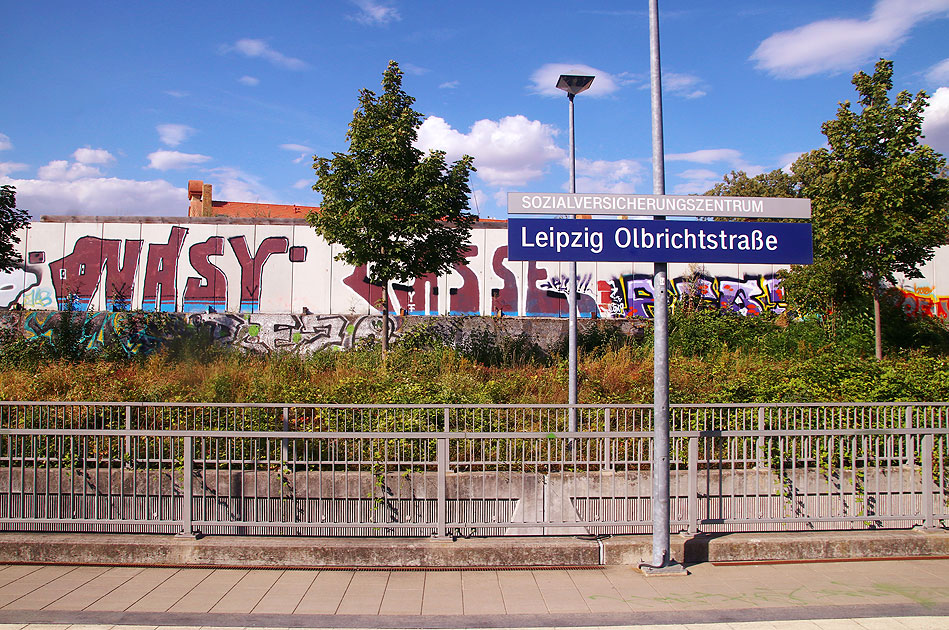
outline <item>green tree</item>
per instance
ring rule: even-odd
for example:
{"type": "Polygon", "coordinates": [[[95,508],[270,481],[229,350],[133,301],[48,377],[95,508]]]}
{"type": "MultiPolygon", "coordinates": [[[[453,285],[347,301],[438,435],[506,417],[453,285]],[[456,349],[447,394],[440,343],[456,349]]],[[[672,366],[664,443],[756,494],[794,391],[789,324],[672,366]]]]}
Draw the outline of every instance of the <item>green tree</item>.
{"type": "Polygon", "coordinates": [[[369,278],[383,286],[383,353],[388,350],[389,281],[445,273],[457,264],[467,264],[465,254],[476,217],[468,212],[469,176],[473,169],[473,158],[465,156],[450,165],[446,164],[445,152],[436,150],[425,155],[414,146],[423,116],[411,108],[415,99],[402,91],[402,71],[392,60],[383,75],[383,93],[378,96],[367,88],[360,91],[359,104],[347,133],[349,153],[334,153],[332,158],[313,158],[317,181],[313,188],[323,196],[320,210],[306,217],[316,232],[328,242],[342,245],[346,249],[335,258],[354,266],[368,265],[369,278]]]}
{"type": "Polygon", "coordinates": [[[7,272],[12,270],[23,261],[13,246],[21,241],[16,233],[19,229],[29,227],[30,217],[27,212],[16,207],[16,194],[15,187],[3,184],[0,188],[0,271],[7,272]]]}
{"type": "Polygon", "coordinates": [[[908,277],[920,277],[918,267],[933,256],[935,248],[946,242],[949,231],[947,208],[949,201],[949,181],[938,176],[945,165],[945,159],[930,147],[919,142],[923,113],[929,97],[922,91],[914,95],[902,90],[891,104],[893,63],[881,58],[872,76],[860,71],[851,80],[859,95],[860,112],[852,111],[850,101],[840,103],[836,118],[823,124],[822,130],[830,145],[801,157],[792,168],[801,181],[801,195],[812,199],[815,259],[834,266],[848,277],[861,277],[874,305],[875,352],[878,359],[882,358],[880,301],[886,282],[896,282],[895,274],[901,273],[908,277]]]}
{"type": "Polygon", "coordinates": [[[799,183],[797,178],[781,169],[777,169],[770,172],[749,177],[745,171],[732,171],[723,177],[723,181],[703,194],[712,196],[757,197],[800,197],[799,183]]]}
{"type": "MultiPolygon", "coordinates": [[[[866,307],[865,280],[862,272],[838,258],[823,256],[817,244],[818,237],[815,233],[815,261],[809,265],[792,265],[787,269],[780,272],[781,286],[792,309],[802,316],[817,315],[833,337],[836,333],[839,323],[843,320],[860,317],[866,307]]],[[[821,188],[820,179],[832,176],[823,165],[824,150],[817,150],[802,154],[792,165],[792,176],[799,196],[804,196],[804,189],[813,194],[821,188]]],[[[812,210],[816,213],[820,201],[812,200],[812,210]]]]}

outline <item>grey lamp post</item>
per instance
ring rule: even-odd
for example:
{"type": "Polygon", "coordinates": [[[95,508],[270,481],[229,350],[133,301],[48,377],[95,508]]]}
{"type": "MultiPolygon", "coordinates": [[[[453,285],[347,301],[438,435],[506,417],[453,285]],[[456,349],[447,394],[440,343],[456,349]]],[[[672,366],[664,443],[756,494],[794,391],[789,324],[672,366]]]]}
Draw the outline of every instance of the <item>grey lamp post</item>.
{"type": "MultiPolygon", "coordinates": [[[[570,404],[568,430],[572,432],[577,430],[577,373],[577,264],[574,260],[569,265],[569,273],[568,304],[569,314],[568,349],[569,355],[568,400],[570,404]]],[[[579,75],[560,75],[556,87],[567,92],[569,103],[569,135],[570,193],[576,193],[575,132],[574,123],[574,96],[590,88],[595,77],[579,75]]]]}

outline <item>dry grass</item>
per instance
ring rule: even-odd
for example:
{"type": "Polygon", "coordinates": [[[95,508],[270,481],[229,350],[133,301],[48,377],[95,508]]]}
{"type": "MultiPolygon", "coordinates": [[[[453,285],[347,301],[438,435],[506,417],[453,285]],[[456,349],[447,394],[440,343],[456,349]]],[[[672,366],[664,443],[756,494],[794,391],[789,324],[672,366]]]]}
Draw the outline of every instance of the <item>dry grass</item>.
{"type": "MultiPolygon", "coordinates": [[[[567,403],[567,362],[550,365],[529,364],[517,367],[484,366],[450,350],[406,352],[393,354],[385,364],[371,351],[319,354],[306,358],[287,356],[268,357],[231,353],[204,359],[173,359],[160,354],[139,362],[49,360],[30,367],[6,367],[0,371],[0,398],[5,400],[74,401],[263,402],[312,403],[567,403]]],[[[706,358],[672,356],[670,360],[670,395],[672,403],[834,400],[949,400],[949,361],[936,357],[911,356],[878,363],[871,359],[838,357],[832,353],[810,358],[773,359],[760,352],[725,351],[706,358]]],[[[653,391],[653,369],[651,349],[627,345],[580,358],[579,402],[650,403],[653,391]]]]}

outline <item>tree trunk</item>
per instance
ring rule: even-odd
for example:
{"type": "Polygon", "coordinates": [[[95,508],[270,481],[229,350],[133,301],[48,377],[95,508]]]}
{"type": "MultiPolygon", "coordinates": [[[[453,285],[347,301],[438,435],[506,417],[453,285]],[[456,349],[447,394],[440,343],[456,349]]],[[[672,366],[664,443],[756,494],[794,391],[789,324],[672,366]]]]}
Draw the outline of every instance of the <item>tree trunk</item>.
{"type": "Polygon", "coordinates": [[[388,328],[389,299],[387,287],[389,282],[385,281],[383,283],[382,332],[382,352],[384,359],[387,355],[388,351],[388,342],[389,332],[388,328]]]}
{"type": "Polygon", "coordinates": [[[875,356],[878,361],[881,361],[883,357],[882,352],[882,325],[881,320],[880,297],[878,288],[878,284],[876,284],[873,289],[874,323],[875,349],[875,356]]]}

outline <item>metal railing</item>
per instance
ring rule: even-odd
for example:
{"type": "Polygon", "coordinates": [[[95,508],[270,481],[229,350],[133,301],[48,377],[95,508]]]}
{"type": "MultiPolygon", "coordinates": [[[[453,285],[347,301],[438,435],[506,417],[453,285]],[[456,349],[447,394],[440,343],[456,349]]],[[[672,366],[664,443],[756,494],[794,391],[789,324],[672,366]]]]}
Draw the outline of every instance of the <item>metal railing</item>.
{"type": "MultiPolygon", "coordinates": [[[[578,431],[568,432],[570,406],[170,404],[144,403],[0,403],[0,530],[141,532],[334,536],[434,536],[650,533],[652,407],[644,405],[577,405],[578,431]]],[[[898,403],[890,404],[672,405],[670,496],[672,530],[694,532],[935,527],[949,519],[949,403],[898,403]]]]}

